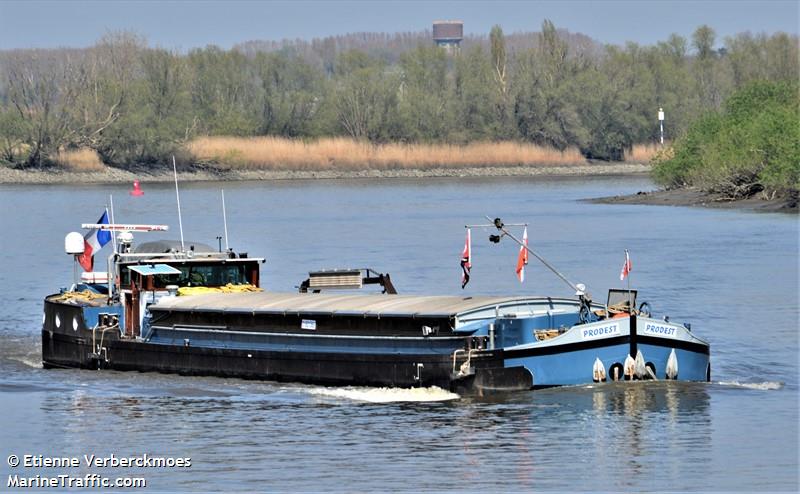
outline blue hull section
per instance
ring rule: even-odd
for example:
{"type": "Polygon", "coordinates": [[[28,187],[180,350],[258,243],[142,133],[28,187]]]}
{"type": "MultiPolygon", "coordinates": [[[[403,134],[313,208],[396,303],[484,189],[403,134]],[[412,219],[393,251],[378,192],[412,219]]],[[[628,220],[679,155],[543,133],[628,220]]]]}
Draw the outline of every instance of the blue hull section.
{"type": "MultiPolygon", "coordinates": [[[[581,385],[593,382],[593,366],[598,357],[601,361],[611,380],[610,370],[615,364],[620,366],[620,379],[622,379],[622,367],[630,350],[628,342],[583,350],[576,350],[544,355],[505,359],[505,367],[522,366],[532,373],[535,387],[542,387],[572,385],[581,385]]],[[[684,381],[706,381],[708,376],[709,362],[709,355],[686,350],[675,349],[679,365],[678,379],[684,381]]],[[[652,345],[639,345],[638,350],[642,352],[646,362],[652,364],[658,379],[666,379],[665,370],[672,348],[652,345]]]]}
{"type": "Polygon", "coordinates": [[[629,344],[618,344],[612,346],[547,355],[535,356],[513,359],[507,359],[505,363],[506,367],[523,366],[533,374],[534,386],[538,387],[543,386],[576,385],[591,383],[593,366],[596,358],[600,358],[607,370],[615,363],[623,363],[629,351],[629,344]]]}
{"type": "MultiPolygon", "coordinates": [[[[705,381],[710,379],[710,355],[677,348],[675,350],[679,368],[677,380],[686,381],[705,381]]],[[[652,362],[655,367],[656,375],[658,379],[666,379],[665,371],[671,348],[646,344],[640,344],[639,349],[643,354],[647,362],[652,362]]]]}

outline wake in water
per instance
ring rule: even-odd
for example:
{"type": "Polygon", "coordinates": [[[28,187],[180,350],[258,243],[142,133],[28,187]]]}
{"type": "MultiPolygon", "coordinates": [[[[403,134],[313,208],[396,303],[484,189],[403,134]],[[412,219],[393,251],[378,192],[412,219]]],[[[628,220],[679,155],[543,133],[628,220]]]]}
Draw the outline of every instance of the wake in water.
{"type": "Polygon", "coordinates": [[[434,402],[449,401],[459,399],[459,395],[435,386],[424,388],[380,388],[358,387],[326,388],[311,388],[307,390],[310,394],[373,403],[414,402],[434,402]]]}
{"type": "Polygon", "coordinates": [[[30,335],[16,336],[7,336],[12,330],[5,328],[0,328],[0,334],[4,335],[2,348],[0,348],[0,369],[4,369],[6,363],[16,366],[20,365],[29,368],[42,368],[41,346],[39,338],[30,335]]]}
{"type": "Polygon", "coordinates": [[[21,364],[26,367],[39,369],[43,368],[41,356],[39,354],[34,356],[9,357],[7,360],[17,362],[21,364]]]}
{"type": "Polygon", "coordinates": [[[748,383],[744,383],[736,381],[721,381],[716,383],[723,386],[727,386],[741,388],[757,390],[777,390],[783,388],[784,383],[780,382],[774,382],[766,381],[768,382],[748,383]]]}

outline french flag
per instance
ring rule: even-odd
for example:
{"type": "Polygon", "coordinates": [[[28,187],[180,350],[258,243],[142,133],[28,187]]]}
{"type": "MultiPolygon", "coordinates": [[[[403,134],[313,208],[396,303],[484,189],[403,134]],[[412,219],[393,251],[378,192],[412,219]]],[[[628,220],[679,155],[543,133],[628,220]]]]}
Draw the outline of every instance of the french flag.
{"type": "MultiPolygon", "coordinates": [[[[93,229],[84,238],[85,245],[83,254],[78,256],[78,261],[85,271],[92,271],[93,267],[93,255],[105,245],[111,241],[111,231],[103,230],[93,229]]],[[[109,224],[108,211],[104,212],[96,224],[109,224]]]]}

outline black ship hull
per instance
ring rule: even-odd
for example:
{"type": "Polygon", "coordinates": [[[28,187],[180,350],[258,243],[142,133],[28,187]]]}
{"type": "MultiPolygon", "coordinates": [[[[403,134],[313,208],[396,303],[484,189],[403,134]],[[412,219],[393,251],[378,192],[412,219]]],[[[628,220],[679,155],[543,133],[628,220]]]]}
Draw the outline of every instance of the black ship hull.
{"type": "Polygon", "coordinates": [[[337,386],[425,387],[436,386],[460,393],[477,394],[532,389],[532,375],[524,368],[504,368],[502,351],[484,351],[472,358],[471,373],[460,376],[456,371],[452,354],[410,353],[397,354],[387,353],[295,351],[268,351],[255,349],[212,348],[194,345],[187,341],[184,345],[157,343],[121,336],[118,330],[102,332],[88,327],[83,320],[82,308],[48,302],[45,306],[45,322],[42,332],[42,356],[44,368],[74,368],[167,373],[186,375],[226,377],[337,386]],[[59,328],[54,324],[56,310],[62,323],[59,328]],[[75,330],[68,322],[74,320],[75,330]]]}

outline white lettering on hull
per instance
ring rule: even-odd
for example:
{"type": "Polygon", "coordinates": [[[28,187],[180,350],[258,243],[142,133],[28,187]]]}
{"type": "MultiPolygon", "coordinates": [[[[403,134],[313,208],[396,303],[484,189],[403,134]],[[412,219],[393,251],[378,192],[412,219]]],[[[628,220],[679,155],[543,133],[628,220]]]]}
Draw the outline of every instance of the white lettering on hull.
{"type": "Polygon", "coordinates": [[[642,334],[661,337],[677,338],[677,329],[676,327],[646,323],[642,334]]]}
{"type": "Polygon", "coordinates": [[[590,340],[609,337],[612,336],[617,336],[621,334],[619,324],[616,323],[581,329],[581,336],[583,340],[590,340]]]}

